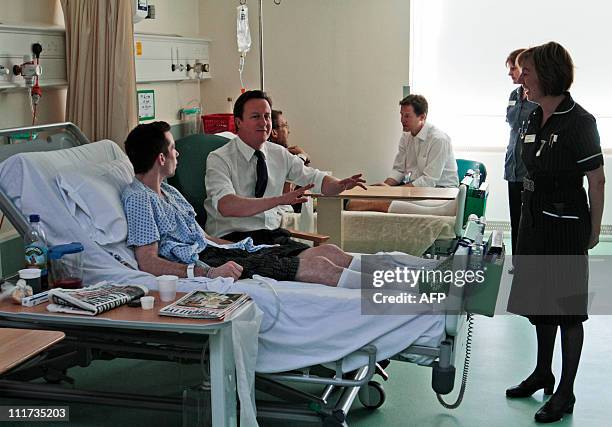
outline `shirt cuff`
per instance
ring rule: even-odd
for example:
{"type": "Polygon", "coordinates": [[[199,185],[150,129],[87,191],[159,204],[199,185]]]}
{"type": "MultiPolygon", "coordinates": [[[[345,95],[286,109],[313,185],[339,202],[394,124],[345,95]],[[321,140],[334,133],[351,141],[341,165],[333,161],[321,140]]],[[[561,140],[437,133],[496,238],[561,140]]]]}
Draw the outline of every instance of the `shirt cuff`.
{"type": "Polygon", "coordinates": [[[392,170],[388,177],[389,178],[393,179],[399,183],[401,184],[403,182],[405,175],[403,173],[396,170],[392,170]]]}
{"type": "Polygon", "coordinates": [[[421,176],[410,183],[415,187],[435,187],[435,180],[432,178],[424,176],[421,176]]]}
{"type": "Polygon", "coordinates": [[[313,181],[314,187],[310,190],[314,193],[318,194],[322,194],[322,186],[323,180],[327,174],[321,171],[317,171],[313,181]]]}

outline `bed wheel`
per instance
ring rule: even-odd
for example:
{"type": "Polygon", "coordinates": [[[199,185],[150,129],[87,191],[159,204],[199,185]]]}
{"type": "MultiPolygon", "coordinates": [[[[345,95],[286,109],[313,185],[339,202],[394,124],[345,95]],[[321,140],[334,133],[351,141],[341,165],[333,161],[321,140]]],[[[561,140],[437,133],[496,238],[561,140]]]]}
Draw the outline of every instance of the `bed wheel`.
{"type": "Polygon", "coordinates": [[[367,385],[360,388],[358,396],[360,401],[365,408],[372,409],[376,409],[383,405],[385,401],[386,397],[385,392],[383,386],[379,383],[375,381],[369,381],[367,385]]]}

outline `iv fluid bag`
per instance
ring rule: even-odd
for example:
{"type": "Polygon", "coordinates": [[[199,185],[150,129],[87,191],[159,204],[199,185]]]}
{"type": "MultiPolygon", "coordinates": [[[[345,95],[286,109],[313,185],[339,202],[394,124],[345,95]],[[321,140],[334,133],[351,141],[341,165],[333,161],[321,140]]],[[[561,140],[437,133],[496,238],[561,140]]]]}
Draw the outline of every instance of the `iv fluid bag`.
{"type": "Polygon", "coordinates": [[[251,39],[249,27],[248,22],[248,8],[245,4],[237,7],[237,39],[238,51],[242,54],[244,54],[250,50],[251,44],[251,39]]]}

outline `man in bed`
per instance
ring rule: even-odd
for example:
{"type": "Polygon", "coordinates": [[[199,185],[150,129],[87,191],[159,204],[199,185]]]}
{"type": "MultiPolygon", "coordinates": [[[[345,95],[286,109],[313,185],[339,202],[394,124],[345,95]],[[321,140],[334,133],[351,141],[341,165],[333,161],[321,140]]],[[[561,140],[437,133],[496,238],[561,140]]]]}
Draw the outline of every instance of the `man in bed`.
{"type": "MultiPolygon", "coordinates": [[[[280,280],[292,280],[336,286],[351,282],[353,288],[359,279],[356,272],[359,261],[333,245],[324,245],[313,248],[298,248],[280,245],[272,246],[255,246],[250,238],[234,243],[209,236],[197,225],[193,208],[176,189],[164,182],[165,178],[174,176],[179,156],[168,124],[163,121],[147,124],[141,124],[131,131],[125,143],[125,150],[134,168],[135,180],[123,191],[122,200],[128,224],[127,244],[133,248],[140,269],[157,276],[167,274],[190,278],[198,276],[238,278],[249,278],[257,274],[280,280]]],[[[300,199],[301,194],[296,193],[286,197],[288,202],[300,199]]]]}
{"type": "Polygon", "coordinates": [[[222,147],[209,154],[206,167],[206,182],[207,198],[204,204],[207,214],[206,231],[211,235],[236,242],[250,236],[258,244],[277,244],[303,249],[308,247],[289,238],[289,233],[280,227],[284,206],[305,202],[304,192],[311,190],[316,193],[333,194],[359,186],[365,188],[361,173],[341,180],[305,165],[303,161],[283,147],[268,141],[272,131],[272,102],[265,92],[255,90],[245,92],[236,100],[233,111],[238,136],[222,147]],[[287,180],[302,187],[283,194],[283,186],[287,180]]]}
{"type": "MultiPolygon", "coordinates": [[[[400,117],[403,129],[403,134],[399,143],[399,148],[389,177],[380,185],[391,186],[430,187],[455,187],[459,185],[457,173],[457,167],[450,138],[442,131],[426,121],[428,112],[428,104],[426,98],[420,95],[410,94],[400,101],[400,117]]],[[[372,201],[368,200],[352,200],[346,206],[346,210],[372,211],[406,213],[402,208],[409,206],[411,202],[393,202],[389,200],[372,201]]],[[[450,202],[432,202],[431,207],[439,207],[450,202]]]]}

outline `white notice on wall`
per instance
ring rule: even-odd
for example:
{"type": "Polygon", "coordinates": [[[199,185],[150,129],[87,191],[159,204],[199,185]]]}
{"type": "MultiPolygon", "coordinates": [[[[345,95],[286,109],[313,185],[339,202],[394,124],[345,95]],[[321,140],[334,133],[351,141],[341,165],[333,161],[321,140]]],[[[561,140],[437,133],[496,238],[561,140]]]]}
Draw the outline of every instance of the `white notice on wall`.
{"type": "Polygon", "coordinates": [[[139,121],[151,120],[155,118],[155,98],[153,90],[140,90],[137,92],[138,96],[138,115],[139,121]]]}

